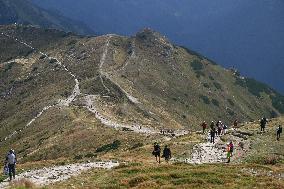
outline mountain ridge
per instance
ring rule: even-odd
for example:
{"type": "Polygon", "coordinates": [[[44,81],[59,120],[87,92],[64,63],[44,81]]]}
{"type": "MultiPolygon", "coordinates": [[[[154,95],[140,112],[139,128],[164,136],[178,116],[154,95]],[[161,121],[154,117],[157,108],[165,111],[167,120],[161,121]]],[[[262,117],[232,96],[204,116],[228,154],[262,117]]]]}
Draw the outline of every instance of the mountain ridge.
{"type": "Polygon", "coordinates": [[[52,12],[39,7],[29,0],[23,0],[19,1],[15,0],[0,0],[0,24],[4,25],[7,24],[15,24],[34,25],[46,28],[51,28],[58,29],[66,31],[71,31],[80,34],[90,34],[95,33],[85,25],[77,21],[72,20],[63,16],[58,13],[52,12]]]}
{"type": "Polygon", "coordinates": [[[284,5],[282,0],[265,1],[241,0],[234,2],[223,0],[210,1],[212,0],[195,1],[181,0],[177,1],[169,0],[145,0],[141,1],[137,0],[112,0],[98,1],[86,0],[82,3],[75,0],[34,0],[39,6],[58,10],[67,17],[74,18],[84,21],[100,34],[111,33],[115,33],[123,35],[129,35],[144,27],[151,27],[163,33],[176,43],[189,47],[217,62],[227,68],[234,67],[238,69],[242,74],[248,77],[252,77],[268,84],[282,93],[284,92],[283,85],[284,81],[281,73],[283,72],[283,61],[284,57],[282,52],[284,47],[283,24],[283,11],[284,5]],[[268,26],[263,29],[263,25],[268,26]]]}

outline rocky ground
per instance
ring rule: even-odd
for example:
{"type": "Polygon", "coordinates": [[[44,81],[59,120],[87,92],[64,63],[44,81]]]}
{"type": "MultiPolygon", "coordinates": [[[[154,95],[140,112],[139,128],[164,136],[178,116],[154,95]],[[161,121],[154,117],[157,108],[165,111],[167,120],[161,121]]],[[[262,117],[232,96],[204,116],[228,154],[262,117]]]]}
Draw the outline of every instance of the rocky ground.
{"type": "MultiPolygon", "coordinates": [[[[19,174],[13,182],[18,181],[24,179],[26,179],[37,185],[43,186],[52,184],[53,183],[63,181],[69,179],[74,176],[76,176],[80,174],[85,171],[92,169],[110,169],[115,167],[119,165],[119,163],[117,162],[93,162],[91,163],[80,163],[61,166],[46,167],[41,169],[31,170],[19,174]]],[[[4,182],[0,183],[0,188],[8,188],[10,183],[9,182],[7,178],[4,182]]]]}

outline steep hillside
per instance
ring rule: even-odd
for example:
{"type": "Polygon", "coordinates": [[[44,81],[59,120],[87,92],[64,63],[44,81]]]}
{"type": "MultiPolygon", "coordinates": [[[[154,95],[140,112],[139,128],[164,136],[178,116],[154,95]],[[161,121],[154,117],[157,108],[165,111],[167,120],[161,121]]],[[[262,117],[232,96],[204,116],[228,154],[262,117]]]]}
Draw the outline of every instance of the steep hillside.
{"type": "Polygon", "coordinates": [[[23,161],[30,161],[63,157],[74,158],[88,156],[90,151],[96,156],[111,150],[118,150],[127,151],[148,142],[163,139],[159,134],[161,129],[173,129],[176,135],[184,135],[190,130],[197,130],[201,121],[222,120],[229,124],[236,118],[242,121],[254,120],[262,116],[276,116],[283,112],[283,97],[265,85],[251,79],[243,78],[233,71],[224,69],[202,56],[189,50],[172,44],[162,35],[149,29],[144,29],[131,38],[115,35],[108,35],[96,37],[81,37],[54,30],[49,30],[23,26],[1,26],[0,31],[0,82],[0,116],[0,126],[1,154],[11,147],[16,148],[23,161]]]}
{"type": "Polygon", "coordinates": [[[67,31],[71,31],[76,33],[85,34],[93,33],[92,30],[83,24],[73,20],[65,18],[65,17],[55,12],[48,11],[38,7],[28,0],[0,0],[0,25],[11,24],[17,23],[18,24],[31,25],[40,26],[46,28],[54,28],[67,31]]]}

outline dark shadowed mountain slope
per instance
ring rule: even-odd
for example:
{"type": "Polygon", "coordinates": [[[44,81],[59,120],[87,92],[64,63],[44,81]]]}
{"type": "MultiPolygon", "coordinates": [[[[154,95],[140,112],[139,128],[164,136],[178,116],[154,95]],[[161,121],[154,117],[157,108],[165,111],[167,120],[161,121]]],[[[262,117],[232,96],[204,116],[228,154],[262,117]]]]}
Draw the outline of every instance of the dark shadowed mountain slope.
{"type": "Polygon", "coordinates": [[[35,5],[29,0],[0,0],[0,25],[11,24],[18,23],[16,24],[33,25],[38,26],[46,28],[54,28],[66,31],[70,31],[81,34],[89,34],[94,32],[83,24],[77,21],[72,20],[67,18],[63,16],[58,13],[45,10],[35,5]]]}

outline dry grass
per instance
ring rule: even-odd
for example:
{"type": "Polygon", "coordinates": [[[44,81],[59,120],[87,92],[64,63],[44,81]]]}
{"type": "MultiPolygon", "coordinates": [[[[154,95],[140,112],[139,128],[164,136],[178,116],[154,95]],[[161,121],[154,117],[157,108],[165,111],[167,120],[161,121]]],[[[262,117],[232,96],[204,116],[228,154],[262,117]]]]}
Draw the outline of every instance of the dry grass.
{"type": "Polygon", "coordinates": [[[49,188],[69,188],[71,185],[77,188],[149,188],[222,188],[259,188],[261,187],[266,188],[283,188],[284,184],[283,180],[279,180],[275,178],[266,176],[258,177],[242,172],[242,169],[246,167],[246,165],[210,165],[194,166],[183,164],[164,165],[142,164],[133,164],[131,165],[121,166],[112,171],[102,170],[95,170],[63,183],[54,185],[49,188]]]}
{"type": "Polygon", "coordinates": [[[11,188],[14,189],[35,189],[37,188],[35,184],[30,181],[26,179],[20,179],[22,180],[13,181],[10,185],[11,188]]]}

